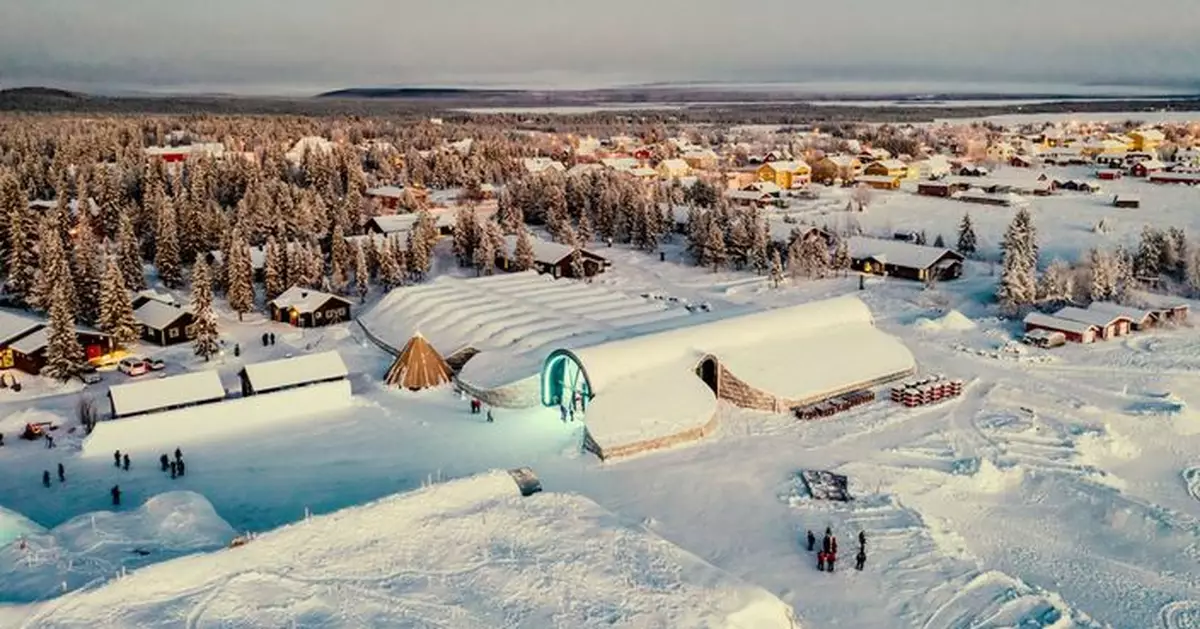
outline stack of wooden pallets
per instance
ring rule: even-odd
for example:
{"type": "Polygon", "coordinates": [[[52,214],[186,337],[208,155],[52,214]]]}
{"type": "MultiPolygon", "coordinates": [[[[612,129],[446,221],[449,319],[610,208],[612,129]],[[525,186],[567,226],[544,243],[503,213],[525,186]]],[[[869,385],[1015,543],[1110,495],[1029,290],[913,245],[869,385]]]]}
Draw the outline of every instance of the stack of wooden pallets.
{"type": "Polygon", "coordinates": [[[963,385],[962,379],[948,379],[941,375],[933,375],[922,378],[907,380],[893,387],[891,391],[891,398],[893,402],[898,403],[910,408],[938,403],[946,399],[961,396],[963,385]]]}
{"type": "Polygon", "coordinates": [[[819,403],[798,407],[793,410],[798,419],[806,420],[832,416],[836,414],[871,402],[875,400],[875,392],[868,390],[859,390],[829,399],[819,403]]]}

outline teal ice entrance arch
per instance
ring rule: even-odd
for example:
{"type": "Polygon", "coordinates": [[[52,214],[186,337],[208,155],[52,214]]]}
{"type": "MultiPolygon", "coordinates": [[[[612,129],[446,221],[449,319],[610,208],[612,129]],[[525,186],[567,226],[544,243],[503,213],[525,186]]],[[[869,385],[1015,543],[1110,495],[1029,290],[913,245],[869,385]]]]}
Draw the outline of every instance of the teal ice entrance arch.
{"type": "Polygon", "coordinates": [[[567,350],[555,350],[545,361],[541,375],[541,401],[544,406],[555,407],[565,403],[569,408],[577,396],[583,407],[577,410],[584,411],[592,396],[590,383],[581,363],[573,353],[567,350]]]}

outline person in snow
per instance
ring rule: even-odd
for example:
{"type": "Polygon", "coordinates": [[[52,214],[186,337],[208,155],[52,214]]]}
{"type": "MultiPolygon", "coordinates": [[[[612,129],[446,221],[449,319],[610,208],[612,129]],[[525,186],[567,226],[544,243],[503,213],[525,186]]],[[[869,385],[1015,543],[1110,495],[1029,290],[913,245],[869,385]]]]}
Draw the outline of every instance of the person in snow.
{"type": "Polygon", "coordinates": [[[47,434],[46,437],[46,444],[47,449],[51,449],[55,447],[54,440],[54,436],[47,434]]]}
{"type": "Polygon", "coordinates": [[[806,539],[807,541],[807,552],[813,552],[815,545],[815,537],[814,533],[810,530],[808,530],[806,539]]]}
{"type": "Polygon", "coordinates": [[[864,569],[865,563],[867,558],[865,550],[865,547],[860,546],[860,547],[856,556],[856,564],[855,566],[856,570],[861,571],[864,569]]]}
{"type": "Polygon", "coordinates": [[[831,528],[827,527],[822,542],[822,548],[823,552],[827,553],[831,552],[832,546],[832,537],[831,528]]]}
{"type": "Polygon", "coordinates": [[[560,416],[563,423],[567,422],[568,413],[568,409],[564,403],[560,403],[559,408],[560,406],[560,416]]]}
{"type": "Polygon", "coordinates": [[[270,345],[274,346],[276,343],[276,336],[274,332],[270,332],[270,345]]]}
{"type": "Polygon", "coordinates": [[[261,338],[262,344],[264,347],[268,345],[269,337],[268,333],[264,332],[261,338]]]}
{"type": "Polygon", "coordinates": [[[817,553],[817,567],[818,571],[824,571],[827,555],[825,552],[821,551],[817,553]]]}
{"type": "Polygon", "coordinates": [[[121,467],[121,452],[118,450],[114,452],[114,467],[121,467]]]}
{"type": "Polygon", "coordinates": [[[128,471],[130,467],[130,459],[127,453],[123,455],[123,467],[124,471],[128,471]]]}
{"type": "Polygon", "coordinates": [[[865,547],[866,543],[865,531],[860,530],[858,537],[860,547],[865,547]]]}
{"type": "Polygon", "coordinates": [[[836,553],[828,553],[827,556],[826,566],[827,572],[834,573],[834,568],[836,561],[836,553]]]}
{"type": "Polygon", "coordinates": [[[169,459],[168,455],[164,453],[160,457],[159,462],[160,460],[161,471],[167,471],[169,466],[169,459]]]}
{"type": "Polygon", "coordinates": [[[60,462],[57,466],[57,473],[59,482],[61,483],[65,482],[65,469],[64,465],[60,462]]]}
{"type": "Polygon", "coordinates": [[[185,473],[185,462],[181,459],[176,463],[178,476],[183,476],[185,473]]]}
{"type": "Polygon", "coordinates": [[[492,409],[489,407],[486,412],[486,422],[489,423],[493,423],[494,421],[493,412],[492,414],[492,409]]]}
{"type": "Polygon", "coordinates": [[[113,506],[119,506],[121,497],[121,491],[118,485],[114,485],[110,492],[113,506]]]}
{"type": "Polygon", "coordinates": [[[177,447],[174,452],[174,456],[176,461],[178,461],[182,460],[182,454],[181,449],[177,447]]]}
{"type": "Polygon", "coordinates": [[[174,479],[177,477],[178,463],[175,461],[170,461],[169,466],[171,478],[174,479]]]}
{"type": "Polygon", "coordinates": [[[50,471],[46,470],[43,473],[42,480],[44,487],[50,487],[51,481],[50,471]]]}
{"type": "Polygon", "coordinates": [[[838,549],[838,545],[836,536],[831,536],[831,546],[830,553],[836,556],[838,549]]]}
{"type": "Polygon", "coordinates": [[[570,410],[569,413],[569,418],[570,422],[574,422],[575,420],[575,406],[573,405],[570,410]]]}

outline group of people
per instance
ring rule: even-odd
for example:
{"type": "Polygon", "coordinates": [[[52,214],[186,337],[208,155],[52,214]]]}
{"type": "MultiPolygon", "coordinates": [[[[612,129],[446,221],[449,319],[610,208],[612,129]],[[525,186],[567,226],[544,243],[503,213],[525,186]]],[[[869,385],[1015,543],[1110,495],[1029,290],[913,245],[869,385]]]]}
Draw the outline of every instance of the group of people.
{"type": "Polygon", "coordinates": [[[173,461],[166,453],[160,455],[160,460],[161,471],[165,472],[169,471],[172,479],[185,475],[186,467],[184,460],[182,458],[182,451],[177,447],[174,452],[174,457],[173,461]]]}
{"type": "MultiPolygon", "coordinates": [[[[471,414],[479,414],[484,410],[482,401],[473,397],[470,402],[471,414]]],[[[494,419],[491,408],[489,406],[486,410],[486,422],[493,423],[494,419]]]]}
{"type": "MultiPolygon", "coordinates": [[[[65,466],[60,462],[57,466],[57,472],[59,483],[65,483],[66,478],[65,475],[65,466]]],[[[42,478],[43,485],[48,488],[51,486],[51,475],[49,470],[44,470],[42,478]]]]}
{"type": "MultiPolygon", "coordinates": [[[[838,541],[832,532],[831,527],[827,527],[822,542],[821,548],[817,553],[817,567],[818,571],[834,572],[838,550],[838,541]]],[[[860,571],[864,569],[866,560],[866,541],[865,530],[858,533],[859,548],[855,558],[856,560],[855,569],[860,571]]],[[[807,549],[810,553],[815,550],[816,539],[814,534],[810,529],[807,533],[807,549]]]]}

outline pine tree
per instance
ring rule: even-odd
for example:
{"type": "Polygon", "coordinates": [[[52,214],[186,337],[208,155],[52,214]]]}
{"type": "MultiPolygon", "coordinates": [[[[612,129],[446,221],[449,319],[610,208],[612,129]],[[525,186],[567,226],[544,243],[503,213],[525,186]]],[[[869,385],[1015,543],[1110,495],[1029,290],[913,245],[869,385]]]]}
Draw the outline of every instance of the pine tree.
{"type": "Polygon", "coordinates": [[[308,286],[313,281],[309,276],[309,267],[305,245],[300,242],[289,242],[285,248],[286,276],[285,285],[289,287],[294,286],[308,286]]]}
{"type": "Polygon", "coordinates": [[[73,314],[71,308],[68,283],[63,282],[55,286],[49,299],[49,329],[46,353],[46,364],[41,373],[63,383],[82,373],[86,358],[84,351],[78,340],[73,314]]]}
{"type": "Polygon", "coordinates": [[[794,235],[790,238],[786,253],[786,269],[789,276],[793,278],[799,277],[803,274],[804,270],[802,243],[803,239],[794,235]]]}
{"type": "Polygon", "coordinates": [[[217,318],[213,308],[213,294],[211,273],[208,264],[201,258],[193,267],[192,280],[192,301],[191,305],[195,319],[195,334],[193,342],[193,347],[195,355],[203,357],[207,363],[219,350],[219,334],[217,318]]]}
{"type": "Polygon", "coordinates": [[[1062,260],[1056,259],[1050,263],[1040,280],[1038,290],[1038,300],[1044,307],[1057,307],[1071,302],[1075,291],[1073,271],[1069,265],[1062,260]]]}
{"type": "Polygon", "coordinates": [[[136,291],[143,290],[146,286],[144,268],[140,244],[135,233],[133,223],[128,209],[120,212],[117,232],[118,244],[117,244],[119,263],[126,286],[129,290],[136,291]]]}
{"type": "Polygon", "coordinates": [[[977,250],[977,241],[972,222],[969,213],[964,213],[959,228],[957,246],[957,251],[965,257],[970,258],[976,254],[977,250]]]}
{"type": "Polygon", "coordinates": [[[78,314],[82,321],[89,324],[93,324],[98,320],[102,269],[100,267],[101,259],[99,249],[93,229],[90,212],[85,209],[80,211],[72,248],[71,267],[79,309],[78,314]]]}
{"type": "Polygon", "coordinates": [[[266,243],[264,254],[264,289],[266,300],[272,300],[286,290],[286,257],[283,249],[276,240],[274,235],[270,235],[266,243]]]}
{"type": "Polygon", "coordinates": [[[138,340],[140,327],[135,317],[124,277],[115,259],[109,258],[106,264],[101,286],[99,302],[99,329],[111,335],[118,347],[129,347],[138,340]]]}
{"type": "Polygon", "coordinates": [[[492,275],[495,267],[495,252],[491,239],[484,237],[475,249],[473,263],[479,275],[492,275]]]}
{"type": "Polygon", "coordinates": [[[586,247],[592,243],[595,237],[595,234],[589,212],[585,211],[581,213],[576,234],[577,241],[581,247],[586,247]]]}
{"type": "Polygon", "coordinates": [[[1003,308],[1012,312],[1033,304],[1037,300],[1036,267],[1037,254],[1036,235],[1029,214],[1025,209],[1020,209],[1006,231],[1002,244],[1002,272],[997,292],[997,298],[1003,308]]]}
{"type": "Polygon", "coordinates": [[[945,241],[943,236],[939,233],[936,237],[933,246],[939,248],[945,248],[945,241]]]}
{"type": "Polygon", "coordinates": [[[318,243],[314,242],[309,244],[305,248],[306,254],[304,258],[308,266],[307,274],[310,279],[309,287],[313,288],[323,288],[327,282],[327,278],[324,271],[326,267],[324,254],[318,243]]]}
{"type": "Polygon", "coordinates": [[[533,246],[532,239],[527,229],[522,226],[518,232],[514,252],[513,271],[527,271],[533,269],[535,264],[535,251],[533,246]]]}
{"type": "Polygon", "coordinates": [[[164,203],[160,210],[155,247],[155,265],[160,279],[164,285],[170,288],[176,288],[182,284],[182,274],[180,266],[180,254],[174,209],[170,203],[164,203]]]}
{"type": "Polygon", "coordinates": [[[1145,277],[1157,277],[1161,271],[1160,265],[1163,257],[1164,239],[1162,232],[1149,226],[1144,226],[1139,241],[1138,251],[1134,261],[1134,267],[1137,275],[1145,277]]]}
{"type": "Polygon", "coordinates": [[[1133,254],[1119,245],[1113,255],[1114,265],[1114,286],[1115,292],[1114,299],[1119,303],[1127,302],[1136,284],[1133,254]]]}
{"type": "Polygon", "coordinates": [[[751,236],[745,225],[744,217],[731,222],[730,228],[727,239],[729,256],[736,269],[743,269],[750,261],[751,236]]]}
{"type": "Polygon", "coordinates": [[[331,235],[330,250],[331,265],[330,270],[331,282],[336,292],[343,292],[348,282],[348,276],[352,262],[343,227],[340,220],[334,223],[333,231],[331,235]]]}
{"type": "Polygon", "coordinates": [[[769,272],[770,282],[774,288],[778,288],[784,278],[784,272],[783,263],[778,249],[773,249],[771,253],[769,272]]]}
{"type": "Polygon", "coordinates": [[[68,258],[58,226],[58,221],[52,216],[45,219],[40,230],[38,252],[41,259],[38,277],[31,299],[32,304],[47,313],[53,301],[54,291],[61,287],[64,292],[67,307],[72,316],[77,312],[76,299],[68,258]]]}
{"type": "MultiPolygon", "coordinates": [[[[421,233],[423,227],[419,221],[408,234],[406,248],[409,274],[414,280],[419,281],[423,280],[430,267],[429,252],[427,248],[427,240],[425,234],[421,233]]],[[[478,267],[479,256],[475,255],[476,266],[478,267]]]]}
{"type": "Polygon", "coordinates": [[[400,283],[403,284],[407,283],[411,272],[411,267],[407,247],[400,240],[398,236],[392,238],[392,250],[393,256],[400,274],[400,283]]]}
{"type": "Polygon", "coordinates": [[[1174,252],[1174,265],[1169,267],[1169,271],[1178,281],[1184,281],[1187,274],[1187,268],[1190,258],[1190,250],[1187,238],[1186,233],[1183,229],[1172,227],[1169,231],[1169,238],[1172,243],[1172,248],[1174,252]]]}
{"type": "Polygon", "coordinates": [[[770,264],[770,260],[768,251],[770,243],[769,227],[766,220],[759,218],[755,212],[751,217],[751,242],[749,252],[749,264],[756,273],[767,273],[770,264]]]}
{"type": "Polygon", "coordinates": [[[253,310],[255,297],[254,292],[253,273],[253,267],[249,248],[240,231],[235,230],[226,266],[226,298],[231,309],[238,313],[239,322],[243,319],[244,313],[253,310]]]}
{"type": "Polygon", "coordinates": [[[711,264],[714,272],[719,271],[722,266],[727,260],[728,256],[723,233],[716,221],[710,221],[707,235],[704,241],[704,246],[705,258],[709,264],[711,264]]]}
{"type": "Polygon", "coordinates": [[[27,304],[31,303],[37,282],[38,258],[35,246],[38,236],[30,222],[27,209],[23,206],[9,212],[8,217],[8,228],[7,291],[18,303],[27,304]]]}
{"type": "Polygon", "coordinates": [[[370,276],[368,268],[366,252],[360,243],[355,242],[353,246],[354,276],[356,286],[356,290],[360,298],[360,303],[365,303],[367,295],[369,291],[369,280],[370,276]]]}
{"type": "Polygon", "coordinates": [[[922,246],[927,245],[927,236],[925,230],[921,230],[917,235],[915,242],[915,244],[922,246]]]}
{"type": "Polygon", "coordinates": [[[1093,301],[1107,301],[1113,299],[1116,293],[1115,284],[1115,271],[1111,255],[1097,249],[1090,249],[1088,256],[1089,272],[1090,276],[1089,297],[1093,301]]]}
{"type": "Polygon", "coordinates": [[[402,271],[399,266],[395,255],[393,251],[393,238],[387,238],[383,242],[380,248],[379,255],[379,280],[386,292],[401,284],[402,280],[402,271]]]}
{"type": "Polygon", "coordinates": [[[851,268],[852,264],[852,260],[849,252],[847,240],[839,237],[836,241],[834,248],[834,252],[830,261],[830,268],[833,270],[843,274],[851,268]]]}
{"type": "Polygon", "coordinates": [[[478,240],[479,221],[474,209],[460,209],[457,213],[454,227],[452,233],[452,250],[458,261],[460,266],[465,266],[473,260],[474,249],[478,240]]]}

